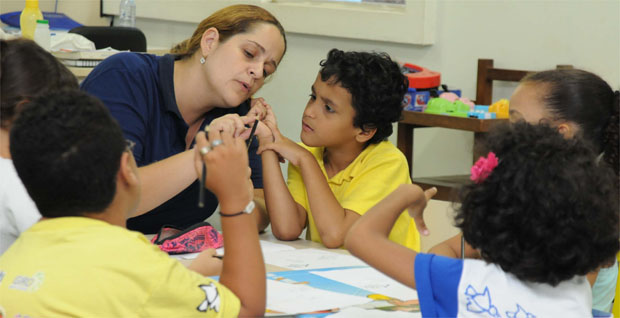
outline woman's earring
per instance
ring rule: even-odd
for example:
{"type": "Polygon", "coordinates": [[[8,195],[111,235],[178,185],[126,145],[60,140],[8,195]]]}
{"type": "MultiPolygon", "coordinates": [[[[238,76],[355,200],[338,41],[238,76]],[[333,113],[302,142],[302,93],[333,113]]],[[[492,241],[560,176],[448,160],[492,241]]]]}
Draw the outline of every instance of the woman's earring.
{"type": "Polygon", "coordinates": [[[203,64],[205,64],[206,61],[204,57],[201,57],[200,59],[200,63],[203,64]]]}

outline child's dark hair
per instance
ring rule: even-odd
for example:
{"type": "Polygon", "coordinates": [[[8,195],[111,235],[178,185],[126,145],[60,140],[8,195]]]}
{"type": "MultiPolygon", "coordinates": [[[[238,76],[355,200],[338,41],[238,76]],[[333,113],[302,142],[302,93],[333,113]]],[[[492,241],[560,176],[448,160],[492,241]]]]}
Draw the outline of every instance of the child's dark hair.
{"type": "Polygon", "coordinates": [[[353,106],[356,114],[353,120],[353,126],[366,130],[376,128],[376,133],[366,144],[374,144],[386,140],[392,133],[392,124],[400,119],[403,108],[403,99],[408,87],[408,80],[402,73],[397,63],[391,60],[388,54],[384,53],[354,52],[345,52],[333,48],[328,54],[327,59],[320,62],[321,68],[320,73],[322,81],[330,81],[330,84],[339,84],[351,94],[353,106]]]}
{"type": "Polygon", "coordinates": [[[461,205],[456,214],[456,225],[462,230],[465,240],[473,247],[479,250],[483,260],[499,265],[505,272],[514,274],[521,280],[555,285],[576,275],[583,275],[614,259],[620,247],[618,236],[619,211],[617,190],[614,185],[614,175],[608,166],[598,164],[592,147],[580,138],[565,139],[557,130],[544,124],[536,125],[519,122],[512,125],[501,125],[489,134],[485,143],[487,149],[495,153],[500,163],[482,183],[466,185],[461,193],[461,205]]]}
{"type": "Polygon", "coordinates": [[[119,169],[122,152],[126,150],[126,144],[120,127],[103,104],[98,99],[78,90],[67,90],[43,95],[26,104],[14,122],[10,134],[10,151],[17,172],[25,187],[42,215],[46,217],[77,216],[84,212],[94,213],[103,211],[111,203],[116,191],[116,176],[119,169]]]}
{"type": "Polygon", "coordinates": [[[0,114],[0,127],[8,129],[15,116],[19,111],[18,107],[22,101],[32,98],[53,90],[78,88],[78,82],[73,74],[53,56],[38,45],[33,41],[25,39],[17,39],[13,40],[0,40],[0,81],[1,85],[0,97],[1,101],[0,114]]]}
{"type": "Polygon", "coordinates": [[[619,127],[620,120],[619,116],[620,106],[618,91],[614,92],[610,86],[600,77],[587,71],[576,69],[558,69],[535,73],[525,77],[522,82],[549,85],[548,93],[543,100],[554,120],[567,120],[578,124],[582,136],[591,143],[599,153],[604,152],[604,160],[612,167],[618,177],[620,163],[619,158],[619,138],[620,134],[619,127]]]}

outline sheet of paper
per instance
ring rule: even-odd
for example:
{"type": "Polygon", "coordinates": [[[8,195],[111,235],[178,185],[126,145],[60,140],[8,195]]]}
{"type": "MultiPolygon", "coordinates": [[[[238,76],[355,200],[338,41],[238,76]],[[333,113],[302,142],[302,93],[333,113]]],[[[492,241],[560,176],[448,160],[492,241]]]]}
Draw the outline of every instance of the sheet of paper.
{"type": "MultiPolygon", "coordinates": [[[[284,244],[277,243],[261,240],[260,243],[263,254],[282,251],[288,251],[295,250],[295,248],[284,244]]],[[[199,253],[190,253],[188,254],[184,254],[172,256],[172,257],[182,259],[195,259],[199,253]]],[[[216,255],[224,255],[224,247],[216,249],[216,255]]]]}
{"type": "Polygon", "coordinates": [[[404,285],[371,267],[356,268],[321,271],[313,271],[312,274],[317,275],[336,281],[363,289],[374,293],[383,295],[405,301],[406,300],[418,299],[416,290],[404,285]]]}
{"type": "Polygon", "coordinates": [[[353,305],[368,303],[371,300],[365,297],[355,296],[319,289],[303,284],[294,284],[268,279],[267,282],[267,308],[274,311],[293,314],[296,313],[304,313],[335,308],[341,308],[353,305]]]}
{"type": "Polygon", "coordinates": [[[353,256],[349,255],[310,248],[311,249],[298,249],[287,251],[281,251],[266,253],[264,253],[265,263],[268,264],[294,270],[309,269],[314,269],[334,267],[363,266],[367,266],[365,263],[353,256]]]}
{"type": "Polygon", "coordinates": [[[373,309],[365,309],[357,307],[348,307],[334,314],[325,316],[331,318],[374,318],[378,317],[393,318],[413,318],[422,317],[421,312],[388,311],[373,309]]]}

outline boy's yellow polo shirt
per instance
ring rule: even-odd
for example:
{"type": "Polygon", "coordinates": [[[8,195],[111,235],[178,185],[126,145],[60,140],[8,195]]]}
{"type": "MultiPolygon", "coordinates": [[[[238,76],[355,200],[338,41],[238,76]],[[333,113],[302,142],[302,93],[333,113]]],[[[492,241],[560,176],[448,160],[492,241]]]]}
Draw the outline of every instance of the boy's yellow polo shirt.
{"type": "MultiPolygon", "coordinates": [[[[301,143],[299,144],[309,150],[315,157],[335,197],[344,209],[350,210],[362,215],[402,184],[411,184],[408,165],[406,159],[400,150],[387,140],[376,144],[370,145],[346,168],[331,178],[327,178],[323,160],[324,147],[308,147],[301,143]]],[[[289,164],[287,184],[292,196],[296,202],[305,208],[308,214],[308,220],[307,239],[317,242],[322,243],[310,207],[306,189],[301,176],[299,168],[289,164]]],[[[391,240],[405,246],[418,251],[420,250],[420,237],[413,220],[405,210],[397,220],[389,236],[391,240]]]]}
{"type": "Polygon", "coordinates": [[[240,309],[240,301],[231,291],[216,281],[193,272],[149,242],[141,233],[135,232],[94,219],[82,217],[62,217],[41,221],[22,233],[12,246],[0,257],[0,311],[3,317],[208,317],[236,317],[240,309]]]}

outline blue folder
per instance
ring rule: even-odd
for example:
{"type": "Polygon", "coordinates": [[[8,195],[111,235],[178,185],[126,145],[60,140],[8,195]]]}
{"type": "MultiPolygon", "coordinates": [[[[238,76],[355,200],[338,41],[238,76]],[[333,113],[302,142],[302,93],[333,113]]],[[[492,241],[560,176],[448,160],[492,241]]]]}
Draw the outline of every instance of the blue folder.
{"type": "MultiPolygon", "coordinates": [[[[42,12],[44,19],[49,21],[50,29],[59,30],[70,30],[76,27],[83,26],[79,23],[62,13],[46,12],[42,12]]],[[[0,21],[8,25],[13,27],[20,28],[20,19],[21,11],[14,12],[10,12],[6,13],[0,15],[0,21]]]]}

